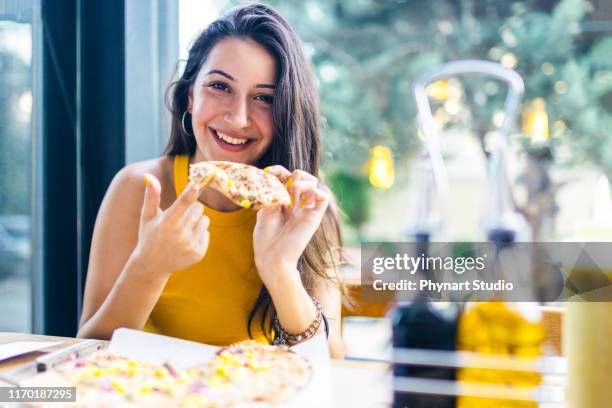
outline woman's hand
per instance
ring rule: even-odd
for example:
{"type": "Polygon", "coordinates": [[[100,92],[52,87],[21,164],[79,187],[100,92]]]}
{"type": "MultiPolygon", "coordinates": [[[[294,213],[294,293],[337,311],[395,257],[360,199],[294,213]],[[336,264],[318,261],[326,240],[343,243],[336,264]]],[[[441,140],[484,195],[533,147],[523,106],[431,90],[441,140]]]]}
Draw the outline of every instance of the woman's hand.
{"type": "Polygon", "coordinates": [[[292,198],[292,206],[277,206],[264,208],[259,210],[253,236],[255,263],[261,278],[268,289],[286,278],[293,280],[298,279],[297,268],[298,260],[318,228],[324,215],[330,200],[330,195],[319,187],[317,178],[306,172],[297,169],[292,173],[278,164],[267,169],[268,172],[278,177],[286,186],[292,198]],[[285,271],[291,271],[293,276],[281,276],[285,271]]]}
{"type": "Polygon", "coordinates": [[[150,174],[145,174],[146,189],[141,213],[137,245],[132,255],[148,274],[163,278],[167,277],[174,272],[190,266],[200,261],[204,256],[208,247],[209,239],[209,218],[203,215],[204,205],[198,201],[199,193],[197,186],[189,184],[182,193],[170,207],[164,211],[160,210],[161,185],[158,179],[150,174]]]}

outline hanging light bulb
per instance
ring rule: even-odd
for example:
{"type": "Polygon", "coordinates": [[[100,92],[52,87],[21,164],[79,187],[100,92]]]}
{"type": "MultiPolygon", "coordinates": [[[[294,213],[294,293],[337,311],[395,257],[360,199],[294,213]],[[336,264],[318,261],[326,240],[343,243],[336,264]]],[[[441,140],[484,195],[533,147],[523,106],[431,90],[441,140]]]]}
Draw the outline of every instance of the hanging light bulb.
{"type": "Polygon", "coordinates": [[[427,88],[427,95],[439,102],[443,102],[449,99],[451,95],[452,90],[450,84],[445,80],[439,80],[430,84],[427,88]]]}
{"type": "Polygon", "coordinates": [[[543,98],[537,98],[532,101],[531,106],[524,111],[523,120],[523,131],[531,140],[532,144],[539,144],[547,142],[549,138],[549,118],[546,109],[546,104],[543,98]]]}
{"type": "Polygon", "coordinates": [[[394,184],[394,164],[391,149],[385,146],[379,146],[381,145],[372,147],[370,154],[371,153],[369,164],[369,180],[372,185],[373,186],[380,189],[388,189],[394,184]]]}

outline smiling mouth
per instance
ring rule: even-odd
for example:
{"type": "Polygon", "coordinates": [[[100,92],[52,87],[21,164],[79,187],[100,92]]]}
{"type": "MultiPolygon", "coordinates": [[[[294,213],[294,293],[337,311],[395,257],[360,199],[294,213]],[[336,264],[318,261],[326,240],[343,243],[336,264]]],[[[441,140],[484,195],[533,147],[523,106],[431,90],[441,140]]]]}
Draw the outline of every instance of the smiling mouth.
{"type": "Polygon", "coordinates": [[[242,138],[238,138],[232,137],[221,132],[216,130],[216,129],[211,128],[211,129],[216,137],[225,142],[234,145],[242,145],[247,143],[251,141],[251,139],[242,138]]]}
{"type": "Polygon", "coordinates": [[[224,133],[213,128],[209,128],[213,136],[217,142],[220,146],[226,148],[226,150],[235,151],[241,150],[253,142],[254,139],[242,138],[238,138],[230,136],[224,133]]]}

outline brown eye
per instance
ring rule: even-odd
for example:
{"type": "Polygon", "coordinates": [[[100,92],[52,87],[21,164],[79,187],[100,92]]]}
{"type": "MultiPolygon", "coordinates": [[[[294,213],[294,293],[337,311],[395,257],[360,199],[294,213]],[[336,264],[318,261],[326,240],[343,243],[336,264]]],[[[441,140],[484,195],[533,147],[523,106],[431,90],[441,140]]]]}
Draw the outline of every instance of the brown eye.
{"type": "Polygon", "coordinates": [[[221,82],[214,82],[209,85],[210,88],[226,92],[229,92],[229,87],[225,84],[221,82]]]}
{"type": "Polygon", "coordinates": [[[257,100],[259,100],[269,104],[272,104],[274,99],[273,96],[269,95],[261,94],[262,95],[258,95],[254,98],[257,100]]]}

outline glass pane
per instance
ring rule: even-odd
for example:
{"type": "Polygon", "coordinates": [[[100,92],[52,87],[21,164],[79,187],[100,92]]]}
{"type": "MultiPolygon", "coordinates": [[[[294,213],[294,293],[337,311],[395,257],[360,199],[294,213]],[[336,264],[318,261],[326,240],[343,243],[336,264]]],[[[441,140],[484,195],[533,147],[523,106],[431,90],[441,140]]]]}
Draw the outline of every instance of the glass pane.
{"type": "MultiPolygon", "coordinates": [[[[269,0],[297,31],[315,67],[321,99],[321,110],[327,125],[323,132],[323,168],[345,214],[345,243],[356,246],[361,241],[389,241],[406,239],[406,228],[416,221],[410,215],[419,195],[415,190],[414,160],[421,145],[416,128],[417,114],[411,87],[415,79],[443,63],[463,59],[489,60],[517,71],[525,81],[525,93],[512,136],[512,151],[508,171],[517,209],[525,214],[534,239],[555,241],[585,234],[595,238],[605,226],[608,238],[612,232],[612,201],[609,181],[612,177],[612,139],[607,131],[612,123],[612,10],[606,1],[498,1],[482,2],[466,0],[340,2],[329,0],[294,2],[269,0]],[[375,188],[372,177],[377,144],[392,150],[396,182],[389,188],[375,188]]],[[[504,119],[505,84],[482,76],[464,77],[435,82],[427,89],[448,170],[451,192],[446,239],[481,240],[486,236],[482,222],[486,208],[484,136],[504,119]]]]}
{"type": "Polygon", "coordinates": [[[179,0],[179,56],[181,60],[186,62],[188,55],[188,50],[191,43],[199,32],[203,30],[206,26],[219,17],[221,10],[226,6],[227,0],[210,1],[190,0],[179,0]]]}
{"type": "Polygon", "coordinates": [[[31,197],[32,99],[32,24],[18,23],[11,21],[0,21],[0,332],[5,331],[27,332],[31,330],[31,197]]]}
{"type": "Polygon", "coordinates": [[[125,84],[125,112],[126,162],[131,163],[150,159],[161,155],[168,137],[171,120],[170,115],[163,102],[165,90],[173,77],[178,57],[178,15],[179,3],[172,1],[137,1],[133,2],[127,1],[125,5],[125,84]]]}

